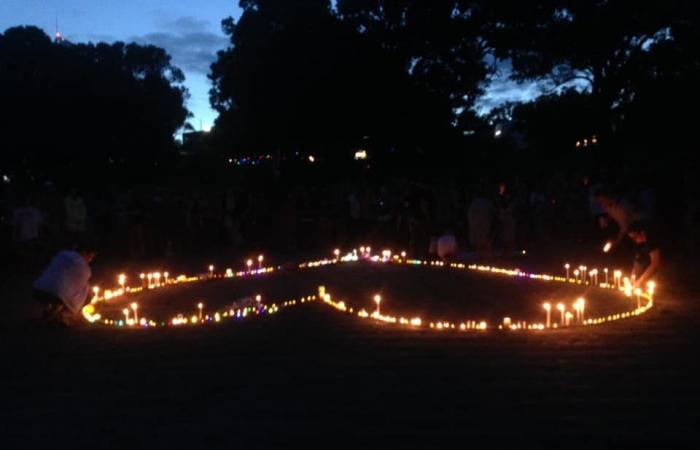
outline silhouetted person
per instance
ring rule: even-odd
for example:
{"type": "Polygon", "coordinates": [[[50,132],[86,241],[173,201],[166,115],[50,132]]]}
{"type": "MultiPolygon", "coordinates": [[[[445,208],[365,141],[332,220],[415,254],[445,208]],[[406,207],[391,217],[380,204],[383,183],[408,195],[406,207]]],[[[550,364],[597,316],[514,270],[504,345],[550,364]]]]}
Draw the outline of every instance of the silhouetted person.
{"type": "Polygon", "coordinates": [[[634,285],[635,288],[644,288],[661,267],[661,249],[656,237],[646,222],[642,221],[637,221],[630,225],[627,232],[630,239],[634,244],[635,248],[634,265],[633,263],[632,274],[635,278],[634,285]]]}
{"type": "Polygon", "coordinates": [[[621,243],[627,234],[631,224],[641,219],[639,214],[635,211],[629,202],[614,193],[602,189],[596,193],[596,198],[606,215],[602,216],[599,223],[602,229],[609,227],[609,220],[611,219],[618,225],[618,232],[607,251],[611,251],[621,243]]]}

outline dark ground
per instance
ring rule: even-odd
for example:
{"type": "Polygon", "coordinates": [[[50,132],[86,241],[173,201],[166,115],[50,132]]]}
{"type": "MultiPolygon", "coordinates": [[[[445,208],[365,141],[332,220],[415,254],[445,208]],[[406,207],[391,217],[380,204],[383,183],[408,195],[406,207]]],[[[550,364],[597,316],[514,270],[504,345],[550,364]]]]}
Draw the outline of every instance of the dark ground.
{"type": "MultiPolygon", "coordinates": [[[[679,270],[665,279],[655,308],[640,318],[600,326],[538,334],[488,332],[471,334],[410,333],[356,320],[318,304],[303,305],[264,319],[213,327],[140,331],[84,327],[68,330],[43,329],[22,317],[20,305],[27,301],[21,288],[32,278],[19,274],[2,281],[8,310],[3,319],[2,419],[0,438],[1,449],[40,448],[298,448],[345,447],[422,448],[465,447],[494,448],[697,448],[699,396],[697,350],[700,310],[691,270],[679,270]]],[[[520,262],[520,267],[536,266],[537,256],[520,262]]],[[[336,274],[339,284],[353,281],[336,274]]]]}

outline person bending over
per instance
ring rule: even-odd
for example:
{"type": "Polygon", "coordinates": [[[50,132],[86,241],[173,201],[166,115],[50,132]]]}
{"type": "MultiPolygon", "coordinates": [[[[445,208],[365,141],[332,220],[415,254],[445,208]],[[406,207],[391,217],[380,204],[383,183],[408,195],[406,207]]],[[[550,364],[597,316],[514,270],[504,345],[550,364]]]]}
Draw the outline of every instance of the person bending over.
{"type": "Polygon", "coordinates": [[[634,285],[635,288],[644,288],[661,267],[661,250],[654,234],[650,232],[649,227],[644,221],[636,221],[630,225],[627,231],[629,239],[634,243],[635,249],[635,254],[632,274],[635,278],[634,285]]]}
{"type": "Polygon", "coordinates": [[[42,315],[45,319],[59,321],[67,324],[71,322],[73,317],[81,312],[89,297],[89,281],[92,275],[90,265],[97,253],[92,246],[82,245],[74,250],[67,250],[59,252],[50,262],[48,266],[36,280],[33,285],[33,296],[43,307],[42,315]]]}

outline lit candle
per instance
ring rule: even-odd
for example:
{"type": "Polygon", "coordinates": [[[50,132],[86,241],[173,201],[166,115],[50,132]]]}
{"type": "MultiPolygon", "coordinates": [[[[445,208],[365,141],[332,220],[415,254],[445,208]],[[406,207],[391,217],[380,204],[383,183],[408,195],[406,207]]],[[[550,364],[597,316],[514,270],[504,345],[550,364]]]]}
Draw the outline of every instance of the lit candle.
{"type": "Polygon", "coordinates": [[[159,272],[155,272],[157,273],[154,273],[154,278],[156,288],[161,286],[160,281],[161,275],[159,272]]]}
{"type": "Polygon", "coordinates": [[[573,314],[572,313],[567,311],[565,314],[566,327],[567,325],[568,327],[571,323],[573,316],[573,314]]]}
{"type": "Polygon", "coordinates": [[[202,321],[203,317],[203,303],[199,302],[197,306],[199,311],[199,320],[202,321]]]}
{"type": "Polygon", "coordinates": [[[587,277],[587,267],[585,266],[581,266],[580,270],[581,270],[582,275],[581,279],[584,284],[585,284],[588,282],[587,277]]]}
{"type": "Polygon", "coordinates": [[[261,295],[256,295],[255,299],[258,306],[259,307],[261,303],[261,295]]]}
{"type": "Polygon", "coordinates": [[[614,272],[614,276],[616,288],[619,289],[621,288],[621,282],[622,272],[618,270],[614,272]]]}
{"type": "Polygon", "coordinates": [[[612,246],[612,242],[607,242],[604,247],[603,250],[604,253],[608,253],[611,250],[612,246]]]}
{"type": "Polygon", "coordinates": [[[565,307],[563,303],[558,303],[557,305],[557,309],[560,311],[561,315],[561,325],[564,326],[565,324],[565,307]]]}
{"type": "Polygon", "coordinates": [[[319,298],[324,298],[326,293],[326,289],[325,286],[322,285],[318,287],[318,290],[319,298]]]}
{"type": "Polygon", "coordinates": [[[126,308],[122,311],[125,317],[125,321],[128,325],[129,321],[129,309],[126,308]]]}
{"type": "Polygon", "coordinates": [[[152,288],[152,275],[150,272],[148,275],[147,273],[148,289],[150,289],[152,288]]]}
{"type": "Polygon", "coordinates": [[[651,281],[647,283],[647,291],[651,299],[653,299],[653,297],[655,290],[655,286],[656,288],[655,282],[651,281]]]}
{"type": "Polygon", "coordinates": [[[118,278],[118,282],[120,286],[123,293],[125,293],[125,285],[126,277],[124,274],[120,274],[118,278]]]}
{"type": "Polygon", "coordinates": [[[336,260],[338,260],[340,255],[340,250],[335,248],[334,253],[336,260]]]}
{"type": "Polygon", "coordinates": [[[405,259],[407,254],[405,253],[407,252],[403,251],[401,252],[401,256],[404,260],[405,259]]]}
{"type": "Polygon", "coordinates": [[[510,317],[506,317],[503,319],[503,323],[504,327],[509,328],[511,327],[512,323],[511,319],[510,317]]]}
{"type": "Polygon", "coordinates": [[[137,323],[138,323],[138,313],[137,315],[138,304],[136,303],[131,303],[131,307],[134,313],[134,322],[137,323]]]}
{"type": "Polygon", "coordinates": [[[140,278],[142,282],[142,287],[145,288],[146,288],[146,283],[145,281],[146,277],[144,273],[141,273],[140,276],[140,278]]]}
{"type": "Polygon", "coordinates": [[[168,284],[169,273],[168,272],[164,272],[164,284],[168,284]]]}
{"type": "Polygon", "coordinates": [[[380,310],[381,296],[377,294],[377,295],[374,296],[374,301],[376,304],[377,305],[376,310],[376,314],[379,315],[380,315],[380,310]]]}
{"type": "Polygon", "coordinates": [[[579,282],[579,275],[580,273],[578,269],[576,270],[574,270],[574,274],[576,282],[579,282]]]}
{"type": "Polygon", "coordinates": [[[259,270],[262,269],[262,265],[264,258],[264,257],[262,254],[258,256],[258,266],[259,270]]]}
{"type": "Polygon", "coordinates": [[[549,303],[544,303],[544,305],[543,306],[546,312],[546,327],[549,328],[551,327],[551,304],[549,303]]]}
{"type": "Polygon", "coordinates": [[[570,264],[566,263],[564,267],[565,267],[566,273],[566,280],[569,281],[570,281],[570,264]]]}
{"type": "Polygon", "coordinates": [[[609,272],[608,268],[605,268],[604,271],[605,277],[605,281],[606,287],[609,286],[609,272]]]}
{"type": "Polygon", "coordinates": [[[96,301],[99,296],[99,294],[100,288],[96,286],[94,287],[93,288],[93,295],[94,293],[93,301],[96,301]]]}
{"type": "Polygon", "coordinates": [[[209,265],[208,270],[209,268],[209,274],[210,278],[213,278],[214,275],[213,270],[214,272],[214,265],[209,265]]]}
{"type": "Polygon", "coordinates": [[[249,271],[250,273],[253,262],[252,259],[248,259],[246,262],[248,273],[249,271]]]}

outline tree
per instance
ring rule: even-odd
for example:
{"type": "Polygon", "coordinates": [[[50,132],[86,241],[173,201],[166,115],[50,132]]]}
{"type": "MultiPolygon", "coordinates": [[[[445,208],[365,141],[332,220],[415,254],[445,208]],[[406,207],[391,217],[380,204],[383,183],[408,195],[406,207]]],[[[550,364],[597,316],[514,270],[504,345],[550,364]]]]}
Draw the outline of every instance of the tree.
{"type": "Polygon", "coordinates": [[[73,44],[66,42],[53,42],[40,29],[33,27],[17,27],[0,34],[0,97],[4,99],[0,116],[0,133],[3,137],[3,158],[12,163],[51,168],[68,164],[116,163],[132,161],[149,164],[172,150],[174,134],[184,123],[188,113],[184,105],[187,92],[180,84],[184,79],[182,72],[171,64],[170,57],[162,48],[123,43],[73,44]]]}
{"type": "Polygon", "coordinates": [[[505,0],[488,1],[490,30],[486,37],[498,57],[512,59],[515,78],[522,80],[539,80],[548,82],[552,90],[577,83],[589,91],[599,117],[598,132],[609,133],[620,108],[633,101],[640,74],[640,62],[658,49],[659,45],[671,39],[673,26],[682,13],[681,2],[673,0],[661,2],[642,2],[631,0],[540,0],[532,2],[520,2],[505,0]]]}
{"type": "Polygon", "coordinates": [[[240,149],[252,146],[265,149],[336,148],[357,144],[366,135],[382,147],[416,148],[439,147],[446,138],[455,134],[455,109],[469,107],[478,90],[476,79],[482,79],[483,75],[475,74],[467,66],[474,62],[473,55],[458,52],[459,46],[446,47],[428,46],[421,54],[399,51],[386,44],[384,37],[362,30],[361,22],[367,17],[344,2],[337,3],[338,12],[334,14],[329,1],[311,0],[291,3],[277,0],[250,0],[239,3],[244,10],[238,22],[228,19],[223,22],[224,31],[231,37],[231,47],[219,53],[210,75],[213,85],[211,96],[212,106],[221,113],[214,132],[227,146],[235,142],[240,149]],[[438,67],[440,60],[451,52],[455,52],[450,68],[438,67]],[[449,73],[452,84],[446,82],[449,73]]]}

